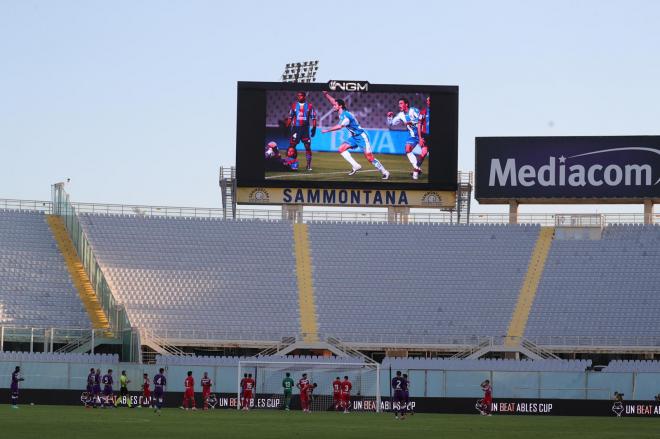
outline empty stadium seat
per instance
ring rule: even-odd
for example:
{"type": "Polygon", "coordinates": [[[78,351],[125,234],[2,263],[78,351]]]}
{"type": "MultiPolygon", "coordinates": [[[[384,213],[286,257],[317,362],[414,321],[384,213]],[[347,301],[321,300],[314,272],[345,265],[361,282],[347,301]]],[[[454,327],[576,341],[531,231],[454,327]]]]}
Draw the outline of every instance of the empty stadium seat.
{"type": "Polygon", "coordinates": [[[0,210],[0,325],[30,326],[44,328],[91,328],[91,323],[68,273],[63,257],[57,247],[43,213],[37,212],[0,210]]]}
{"type": "Polygon", "coordinates": [[[657,323],[657,317],[660,313],[660,227],[649,225],[627,226],[617,225],[604,228],[601,240],[555,240],[552,245],[529,318],[525,336],[542,344],[552,345],[571,344],[618,345],[639,345],[660,343],[660,328],[657,323]]]}
{"type": "Polygon", "coordinates": [[[453,344],[458,337],[505,335],[524,278],[531,253],[539,234],[540,226],[484,225],[471,226],[438,224],[434,225],[346,224],[311,223],[309,229],[314,265],[314,281],[320,333],[347,341],[371,341],[385,343],[430,343],[453,344]]]}
{"type": "Polygon", "coordinates": [[[161,336],[196,339],[237,339],[280,340],[284,336],[295,336],[299,331],[296,275],[291,224],[286,222],[228,221],[213,219],[88,215],[81,215],[80,221],[115,296],[125,306],[132,325],[152,330],[161,336]]]}

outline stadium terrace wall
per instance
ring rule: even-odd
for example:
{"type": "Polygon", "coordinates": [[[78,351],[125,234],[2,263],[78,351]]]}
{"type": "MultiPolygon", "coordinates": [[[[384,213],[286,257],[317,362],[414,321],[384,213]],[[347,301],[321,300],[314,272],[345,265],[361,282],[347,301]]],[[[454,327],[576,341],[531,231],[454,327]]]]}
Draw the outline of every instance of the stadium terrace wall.
{"type": "MultiPolygon", "coordinates": [[[[583,416],[660,417],[660,402],[650,401],[625,401],[621,403],[607,400],[541,399],[504,399],[494,398],[491,408],[494,415],[543,416],[583,416]]],[[[477,398],[421,398],[411,398],[407,410],[422,413],[477,414],[477,398]]],[[[83,405],[87,397],[81,390],[26,389],[20,392],[19,404],[52,405],[83,405]]],[[[251,402],[252,407],[258,409],[281,410],[283,406],[283,397],[279,394],[270,394],[255,397],[251,402]]],[[[236,394],[220,393],[215,395],[211,405],[216,409],[236,410],[237,401],[236,394]]],[[[351,397],[351,411],[360,412],[375,412],[375,401],[361,399],[360,395],[351,397]]],[[[164,407],[175,408],[181,406],[182,392],[165,392],[164,407]]],[[[146,399],[138,392],[128,392],[132,405],[148,407],[151,399],[146,399]]],[[[380,411],[387,412],[393,410],[389,397],[383,397],[380,411]]],[[[299,396],[293,395],[290,406],[294,410],[300,410],[299,396]]],[[[202,407],[201,392],[195,394],[197,407],[202,407]]],[[[5,400],[9,401],[9,389],[3,389],[0,393],[5,400]]],[[[106,399],[104,404],[112,404],[117,398],[116,391],[113,400],[106,399]]]]}

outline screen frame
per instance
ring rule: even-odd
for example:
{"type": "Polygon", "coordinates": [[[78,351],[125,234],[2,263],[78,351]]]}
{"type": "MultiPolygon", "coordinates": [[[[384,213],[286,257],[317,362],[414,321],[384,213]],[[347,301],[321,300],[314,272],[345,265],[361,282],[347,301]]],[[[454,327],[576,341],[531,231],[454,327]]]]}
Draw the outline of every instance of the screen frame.
{"type": "Polygon", "coordinates": [[[457,191],[458,155],[458,86],[378,84],[368,84],[368,93],[378,92],[391,93],[422,93],[431,95],[434,106],[434,118],[430,121],[433,127],[434,141],[444,146],[440,147],[431,146],[429,160],[429,182],[404,183],[340,181],[276,180],[265,180],[265,164],[263,153],[265,135],[266,107],[266,91],[329,91],[335,95],[342,92],[331,91],[328,83],[304,83],[256,82],[238,81],[237,87],[236,170],[237,187],[333,189],[414,190],[423,191],[457,191]],[[243,147],[243,145],[258,144],[258,148],[243,147]],[[434,158],[434,150],[440,150],[438,159],[434,158]],[[433,122],[440,119],[445,122],[433,122]],[[260,121],[255,125],[254,120],[260,121]]]}

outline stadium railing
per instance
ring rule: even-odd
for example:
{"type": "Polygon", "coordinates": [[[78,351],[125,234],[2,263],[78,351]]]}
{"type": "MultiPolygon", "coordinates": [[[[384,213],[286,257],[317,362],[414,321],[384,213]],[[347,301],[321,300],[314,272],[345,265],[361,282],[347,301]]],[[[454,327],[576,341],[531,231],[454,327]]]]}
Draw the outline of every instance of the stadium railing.
{"type": "MultiPolygon", "coordinates": [[[[398,347],[412,349],[426,349],[449,352],[484,344],[492,346],[501,346],[505,344],[507,336],[478,336],[474,335],[456,336],[450,336],[391,334],[370,334],[364,333],[351,336],[342,336],[341,341],[354,349],[367,350],[373,349],[398,347]]],[[[524,341],[530,342],[545,351],[556,352],[629,352],[633,353],[642,351],[647,352],[651,351],[660,352],[660,337],[640,336],[548,336],[525,337],[524,341]]]]}
{"type": "Polygon", "coordinates": [[[90,344],[89,350],[94,351],[93,339],[99,340],[103,339],[105,330],[101,329],[77,328],[47,327],[12,325],[0,325],[0,352],[5,350],[6,343],[16,342],[19,343],[29,343],[29,352],[36,352],[38,347],[43,352],[69,352],[80,346],[86,344],[90,344]],[[60,346],[56,350],[55,345],[60,346]]]}
{"type": "Polygon", "coordinates": [[[142,336],[148,339],[155,338],[170,345],[181,346],[200,346],[211,345],[213,346],[226,344],[231,345],[239,343],[243,346],[262,347],[267,347],[280,342],[284,339],[293,339],[302,340],[302,337],[289,334],[272,334],[268,339],[264,339],[264,335],[263,331],[236,330],[221,330],[213,329],[203,330],[167,329],[163,330],[143,329],[141,331],[142,336]]]}
{"type": "Polygon", "coordinates": [[[21,210],[35,212],[42,212],[46,214],[52,214],[52,203],[49,201],[29,200],[7,199],[0,199],[0,209],[13,210],[21,210]]]}
{"type": "MultiPolygon", "coordinates": [[[[224,217],[223,210],[218,208],[136,205],[69,202],[78,214],[95,214],[197,218],[215,218],[220,219],[224,217]]],[[[585,226],[621,224],[636,225],[644,224],[644,214],[638,213],[567,214],[556,213],[520,213],[518,217],[518,224],[537,224],[546,226],[567,225],[585,226]]],[[[303,221],[376,222],[388,222],[388,215],[387,211],[368,211],[355,209],[347,210],[322,210],[311,209],[303,211],[303,221]]],[[[53,212],[52,201],[0,199],[0,209],[39,211],[48,214],[53,212]]],[[[275,221],[282,220],[282,210],[275,207],[271,209],[261,208],[245,208],[236,210],[236,219],[249,219],[275,221]]],[[[408,223],[430,223],[451,224],[456,222],[456,215],[449,212],[413,212],[409,216],[408,223]]],[[[509,224],[509,213],[482,213],[472,212],[470,216],[470,224],[509,224]]],[[[652,224],[660,224],[660,214],[652,214],[652,224]]]]}
{"type": "Polygon", "coordinates": [[[103,272],[95,257],[92,247],[79,222],[77,209],[70,201],[69,194],[64,191],[62,184],[55,184],[53,188],[52,214],[60,216],[63,220],[70,237],[102,307],[110,323],[111,329],[116,337],[120,337],[122,341],[122,359],[130,361],[140,358],[141,345],[138,332],[131,324],[124,306],[116,300],[110,288],[103,272]]]}

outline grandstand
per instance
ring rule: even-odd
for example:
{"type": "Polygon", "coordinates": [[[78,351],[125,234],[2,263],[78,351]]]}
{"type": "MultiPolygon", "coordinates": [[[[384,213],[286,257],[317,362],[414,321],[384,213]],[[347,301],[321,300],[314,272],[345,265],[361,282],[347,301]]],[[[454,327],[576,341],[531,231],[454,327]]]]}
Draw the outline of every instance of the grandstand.
{"type": "MultiPolygon", "coordinates": [[[[583,374],[612,360],[604,372],[658,373],[658,362],[648,361],[660,352],[660,334],[653,323],[659,306],[660,227],[624,223],[612,216],[601,222],[596,233],[572,233],[551,221],[532,220],[510,225],[486,216],[469,225],[448,223],[446,216],[410,215],[408,224],[392,224],[375,220],[315,215],[298,223],[270,218],[225,220],[213,210],[72,204],[66,200],[60,203],[24,203],[0,210],[0,362],[35,364],[65,362],[80,365],[144,361],[175,368],[206,366],[223,376],[243,360],[301,363],[382,362],[381,368],[425,371],[551,374],[564,373],[583,374]],[[97,295],[109,326],[102,330],[94,310],[85,303],[84,286],[66,258],[61,241],[51,223],[61,215],[93,292],[97,295]]],[[[429,380],[425,392],[435,393],[429,380]]]]}
{"type": "MultiPolygon", "coordinates": [[[[505,338],[541,228],[536,224],[511,225],[497,224],[454,225],[433,223],[400,225],[396,224],[314,220],[306,223],[317,335],[321,340],[332,337],[356,348],[382,350],[388,347],[443,346],[446,352],[459,351],[483,338],[505,338]],[[382,254],[397,255],[391,263],[380,263],[382,254]]],[[[287,337],[299,338],[302,332],[294,234],[291,222],[251,220],[227,221],[211,217],[101,213],[78,213],[81,228],[117,302],[124,306],[133,327],[176,345],[220,344],[238,341],[264,348],[287,337]],[[246,330],[245,322],[261,323],[246,330]]],[[[660,257],[657,247],[658,226],[614,225],[604,228],[601,240],[553,239],[523,336],[542,345],[590,345],[605,339],[604,345],[621,345],[608,340],[630,340],[633,345],[645,345],[648,336],[660,337],[651,323],[660,257]],[[635,285],[636,296],[622,295],[623,289],[635,285]],[[627,273],[635,273],[634,282],[627,278],[627,273]],[[616,303],[615,312],[604,305],[616,303]],[[590,318],[594,324],[579,324],[590,318]],[[590,311],[603,308],[601,314],[590,311]]],[[[16,240],[16,236],[42,236],[41,248],[46,247],[50,258],[59,256],[42,213],[4,210],[2,214],[5,245],[2,250],[33,244],[16,240]],[[8,223],[16,230],[9,234],[8,223]]],[[[58,275],[47,282],[66,298],[66,313],[48,314],[42,319],[47,325],[86,328],[90,325],[61,260],[47,265],[58,275]]],[[[2,323],[34,324],[34,320],[6,320],[2,323]]],[[[12,265],[6,261],[2,274],[8,274],[12,265]]],[[[5,309],[13,301],[4,299],[5,309]]]]}
{"type": "Polygon", "coordinates": [[[45,215],[40,212],[17,210],[0,210],[0,327],[5,325],[48,328],[52,327],[67,328],[91,328],[91,324],[66,268],[64,260],[49,229],[45,215]]]}
{"type": "Polygon", "coordinates": [[[504,335],[525,274],[525,268],[541,229],[534,225],[481,225],[415,224],[411,225],[320,223],[309,224],[320,331],[348,342],[364,343],[437,344],[460,342],[462,337],[504,335]],[[393,255],[385,260],[382,255],[393,255]]]}
{"type": "Polygon", "coordinates": [[[543,345],[597,345],[628,344],[633,346],[647,344],[658,345],[660,341],[660,329],[656,323],[660,305],[658,294],[660,290],[660,228],[652,225],[612,225],[603,229],[601,239],[594,240],[555,240],[551,248],[546,266],[530,316],[525,336],[543,345]]]}
{"type": "Polygon", "coordinates": [[[281,222],[226,221],[200,218],[139,217],[124,215],[85,215],[79,216],[83,231],[89,238],[92,248],[114,294],[125,306],[132,324],[147,331],[158,333],[161,338],[176,339],[188,344],[206,338],[251,341],[276,341],[299,332],[296,298],[296,282],[291,223],[281,222]]]}

